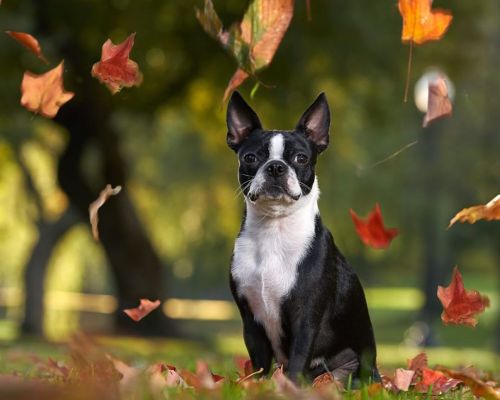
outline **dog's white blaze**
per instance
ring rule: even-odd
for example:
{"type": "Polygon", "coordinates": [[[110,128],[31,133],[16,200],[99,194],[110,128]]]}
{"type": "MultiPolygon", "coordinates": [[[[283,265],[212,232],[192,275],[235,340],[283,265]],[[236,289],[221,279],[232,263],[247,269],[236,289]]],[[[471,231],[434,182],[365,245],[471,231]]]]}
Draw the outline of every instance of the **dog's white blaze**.
{"type": "Polygon", "coordinates": [[[316,178],[311,192],[297,201],[289,204],[270,204],[265,206],[260,202],[252,203],[247,200],[247,215],[243,229],[235,244],[232,275],[238,285],[238,295],[243,297],[247,300],[256,320],[263,325],[270,341],[278,363],[286,364],[287,360],[281,348],[282,322],[280,316],[280,308],[283,301],[293,288],[296,282],[298,265],[306,254],[314,236],[315,228],[315,216],[319,213],[317,202],[319,194],[316,178]],[[277,217],[270,217],[269,207],[277,207],[281,211],[277,217]]]}
{"type": "MultiPolygon", "coordinates": [[[[285,143],[283,134],[279,133],[273,136],[270,141],[268,151],[269,149],[269,158],[267,162],[262,165],[256,174],[249,188],[249,193],[256,193],[260,191],[266,180],[266,176],[265,171],[269,162],[273,160],[283,160],[285,143]]],[[[300,186],[299,181],[295,172],[292,168],[288,168],[287,175],[287,184],[290,191],[294,196],[298,196],[302,193],[300,186]]]]}
{"type": "Polygon", "coordinates": [[[272,160],[281,160],[283,159],[284,149],[284,138],[282,134],[276,134],[271,138],[269,146],[269,159],[272,160]]]}

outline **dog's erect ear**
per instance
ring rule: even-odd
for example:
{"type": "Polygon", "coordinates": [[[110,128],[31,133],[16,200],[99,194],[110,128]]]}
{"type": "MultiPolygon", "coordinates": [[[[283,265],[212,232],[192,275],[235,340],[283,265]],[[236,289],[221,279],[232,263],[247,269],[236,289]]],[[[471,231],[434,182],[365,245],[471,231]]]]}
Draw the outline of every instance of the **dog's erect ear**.
{"type": "Polygon", "coordinates": [[[261,123],[257,115],[249,105],[245,101],[238,91],[234,91],[229,101],[226,118],[228,131],[227,136],[227,145],[235,151],[237,151],[242,141],[253,131],[257,129],[261,129],[262,127],[261,123]]]}
{"type": "Polygon", "coordinates": [[[297,130],[305,133],[308,138],[315,143],[319,154],[328,147],[329,139],[330,115],[329,106],[325,94],[321,93],[311,106],[305,111],[296,127],[297,130]]]}

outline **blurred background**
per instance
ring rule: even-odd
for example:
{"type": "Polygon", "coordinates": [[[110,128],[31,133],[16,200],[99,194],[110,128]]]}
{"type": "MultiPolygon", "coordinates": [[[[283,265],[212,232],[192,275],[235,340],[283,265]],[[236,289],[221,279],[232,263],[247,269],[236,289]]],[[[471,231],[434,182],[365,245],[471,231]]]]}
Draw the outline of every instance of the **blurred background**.
{"type": "MultiPolygon", "coordinates": [[[[203,31],[195,17],[195,7],[203,7],[203,1],[108,0],[32,1],[4,0],[0,8],[0,29],[32,33],[38,38],[51,65],[47,66],[6,35],[0,34],[0,340],[7,347],[23,337],[42,337],[59,342],[79,330],[109,335],[171,336],[198,340],[225,354],[244,354],[240,322],[228,288],[228,266],[243,209],[243,198],[237,195],[236,158],[226,145],[225,106],[220,100],[236,65],[233,59],[203,31]],[[25,69],[41,74],[65,59],[65,88],[77,94],[52,121],[33,114],[19,106],[21,80],[25,69]],[[90,74],[91,66],[100,59],[101,46],[108,37],[118,44],[133,32],[138,32],[130,58],[137,61],[145,77],[141,88],[126,89],[114,96],[90,74]],[[125,187],[100,210],[101,243],[92,240],[87,208],[107,183],[125,187]],[[138,323],[130,321],[121,310],[136,306],[140,297],[163,300],[162,307],[138,323]]],[[[436,363],[449,357],[464,363],[473,362],[496,369],[500,344],[499,299],[500,223],[458,224],[446,231],[449,220],[463,207],[485,203],[498,194],[500,186],[500,4],[495,1],[436,1],[433,6],[451,9],[455,20],[442,40],[414,48],[411,86],[431,68],[445,72],[455,87],[453,116],[421,129],[423,115],[412,101],[402,103],[409,46],[400,43],[402,21],[395,1],[311,1],[312,21],[308,21],[305,1],[297,0],[293,20],[270,67],[258,75],[263,85],[250,100],[255,81],[249,80],[240,88],[267,128],[293,129],[301,114],[322,90],[327,94],[332,111],[331,145],[318,162],[321,192],[320,210],[338,245],[358,273],[366,289],[382,363],[393,364],[424,345],[436,348],[436,363]],[[438,284],[448,286],[454,264],[462,271],[466,288],[474,288],[489,296],[491,303],[476,328],[442,326],[436,291],[438,284]],[[348,208],[364,217],[379,201],[387,226],[400,228],[400,234],[386,251],[366,249],[355,232],[348,208]],[[416,140],[416,144],[381,164],[376,163],[416,140]]],[[[234,0],[214,0],[214,5],[226,27],[241,19],[248,3],[234,0]]]]}

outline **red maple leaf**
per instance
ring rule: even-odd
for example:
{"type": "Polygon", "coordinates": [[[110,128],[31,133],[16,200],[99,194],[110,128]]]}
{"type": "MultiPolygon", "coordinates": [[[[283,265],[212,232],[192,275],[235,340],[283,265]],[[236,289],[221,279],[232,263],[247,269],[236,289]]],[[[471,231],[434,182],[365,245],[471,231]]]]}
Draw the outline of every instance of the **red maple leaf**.
{"type": "Polygon", "coordinates": [[[124,309],[123,311],[132,319],[137,322],[146,316],[154,310],[160,306],[160,300],[156,300],[153,302],[147,299],[140,299],[140,304],[138,307],[130,309],[124,309]]]}
{"type": "Polygon", "coordinates": [[[366,220],[363,220],[350,208],[350,214],[355,225],[356,231],[365,245],[379,249],[388,247],[390,243],[399,232],[397,228],[384,228],[383,220],[379,204],[377,202],[374,208],[366,220]]]}
{"type": "Polygon", "coordinates": [[[422,371],[422,380],[418,382],[415,388],[417,392],[428,392],[430,387],[432,386],[432,394],[439,394],[446,393],[463,382],[457,379],[450,378],[443,373],[439,371],[433,370],[425,367],[422,371]]]}
{"type": "Polygon", "coordinates": [[[478,291],[474,290],[469,291],[465,289],[460,271],[455,267],[453,271],[452,280],[448,287],[438,286],[437,295],[444,308],[441,318],[445,324],[460,324],[475,327],[477,323],[475,315],[484,311],[489,305],[489,301],[488,297],[481,295],[478,291]]]}
{"type": "Polygon", "coordinates": [[[115,46],[109,38],[102,47],[101,60],[93,65],[91,74],[108,87],[112,94],[115,94],[125,87],[139,86],[142,82],[143,77],[140,71],[137,63],[129,59],[130,52],[134,44],[135,33],[132,33],[125,41],[115,46]]]}

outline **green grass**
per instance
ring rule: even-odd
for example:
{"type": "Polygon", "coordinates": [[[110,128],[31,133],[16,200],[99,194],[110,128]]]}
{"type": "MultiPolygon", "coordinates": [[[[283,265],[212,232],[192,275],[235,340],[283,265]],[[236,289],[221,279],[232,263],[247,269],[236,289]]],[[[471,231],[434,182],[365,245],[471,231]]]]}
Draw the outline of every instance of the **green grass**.
{"type": "MultiPolygon", "coordinates": [[[[242,354],[241,344],[236,337],[219,336],[214,349],[198,342],[158,339],[145,339],[122,337],[101,337],[97,339],[102,353],[108,353],[132,366],[144,369],[158,361],[173,365],[180,369],[195,370],[196,361],[201,359],[207,362],[212,372],[226,377],[226,381],[217,391],[169,388],[164,388],[160,398],[168,398],[205,399],[205,398],[232,399],[263,398],[267,399],[284,398],[276,393],[274,385],[271,381],[252,388],[244,388],[233,383],[238,377],[234,359],[235,354],[242,354]]],[[[34,356],[43,362],[50,357],[67,365],[71,363],[67,344],[25,339],[8,343],[3,343],[0,347],[0,375],[16,373],[20,376],[31,378],[40,377],[39,365],[34,356]]],[[[498,358],[493,354],[482,350],[472,349],[455,350],[448,348],[427,349],[430,365],[439,364],[454,368],[463,363],[464,357],[478,361],[489,370],[498,372],[498,358]]],[[[418,349],[405,349],[393,344],[379,344],[379,363],[384,374],[392,374],[394,367],[406,367],[406,359],[417,355],[418,349]]],[[[401,393],[397,395],[366,386],[358,390],[349,390],[342,392],[342,397],[348,399],[427,399],[432,397],[421,393],[401,393]]],[[[158,393],[151,395],[149,386],[143,381],[139,380],[132,392],[124,395],[123,399],[157,399],[158,393]]],[[[460,389],[438,397],[445,399],[463,399],[473,398],[467,389],[460,389]]],[[[322,394],[323,398],[339,399],[340,394],[332,389],[322,394]]],[[[302,393],[302,398],[310,398],[312,388],[305,387],[306,394],[302,393]]],[[[0,398],[3,392],[0,384],[0,398]]]]}

